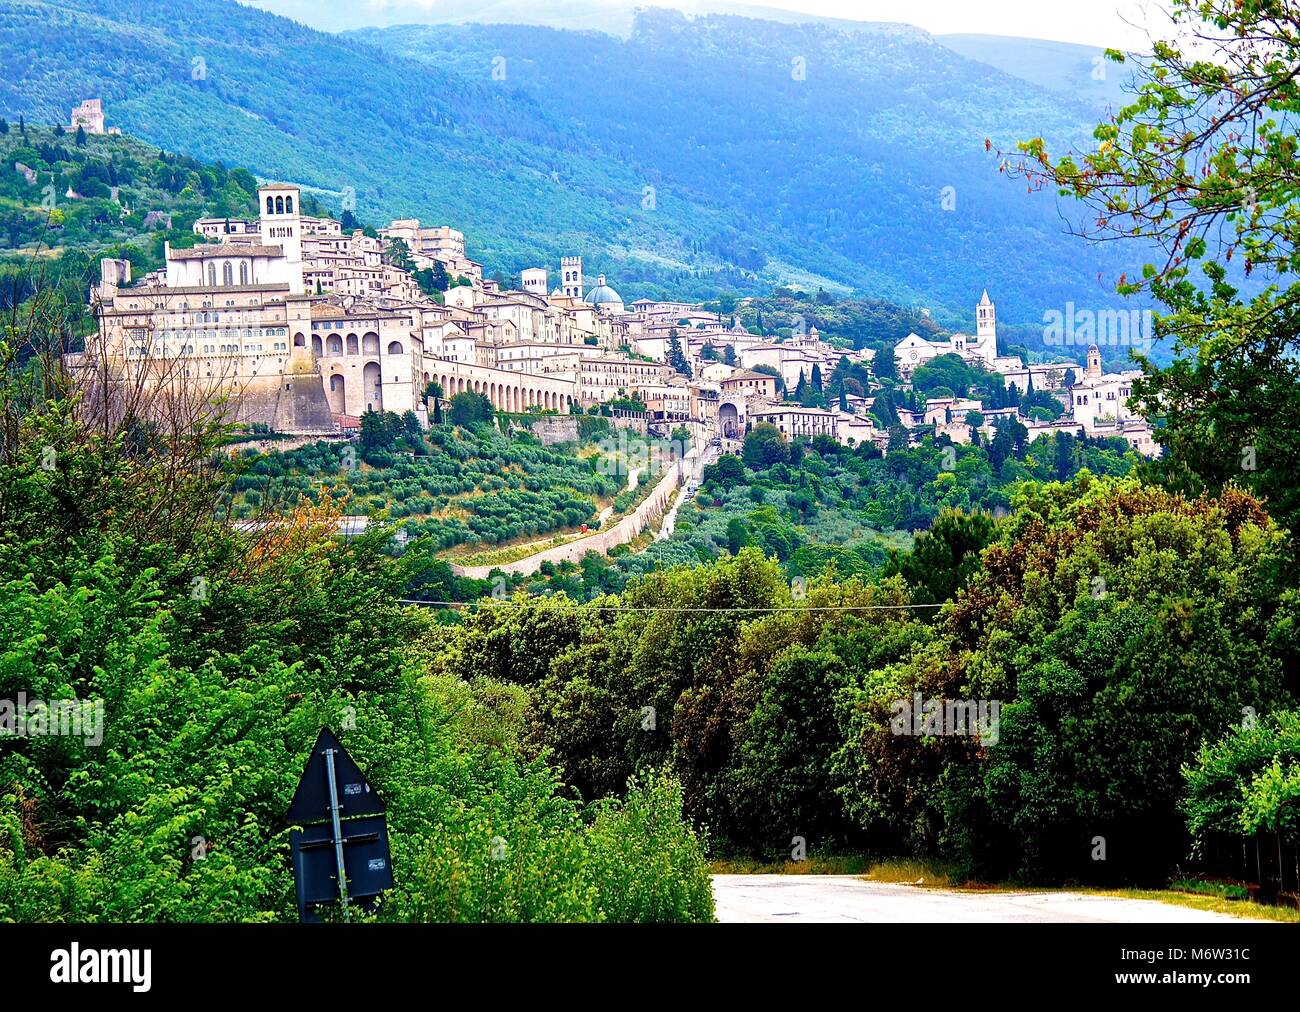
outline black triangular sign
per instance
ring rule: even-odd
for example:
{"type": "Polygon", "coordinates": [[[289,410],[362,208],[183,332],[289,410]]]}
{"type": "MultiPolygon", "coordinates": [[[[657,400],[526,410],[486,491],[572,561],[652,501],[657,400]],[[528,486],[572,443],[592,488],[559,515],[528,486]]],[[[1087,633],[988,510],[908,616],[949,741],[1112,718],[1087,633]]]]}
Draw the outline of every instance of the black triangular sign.
{"type": "Polygon", "coordinates": [[[331,820],[329,784],[326,751],[333,749],[336,782],[341,818],[363,815],[377,815],[385,812],[385,804],[367,781],[357,765],[330,730],[323,727],[318,736],[287,814],[287,821],[294,825],[306,825],[331,820]]]}

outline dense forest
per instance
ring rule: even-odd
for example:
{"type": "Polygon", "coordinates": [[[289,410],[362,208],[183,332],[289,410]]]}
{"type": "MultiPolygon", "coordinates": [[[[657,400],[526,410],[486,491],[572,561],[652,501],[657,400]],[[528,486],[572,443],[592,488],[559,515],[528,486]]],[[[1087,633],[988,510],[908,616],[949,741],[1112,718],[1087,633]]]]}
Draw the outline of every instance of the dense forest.
{"type": "Polygon", "coordinates": [[[844,846],[945,857],[976,877],[1102,882],[1163,880],[1208,827],[1202,817],[1186,825],[1179,805],[1215,806],[1217,831],[1267,823],[1284,796],[1273,789],[1269,769],[1275,756],[1285,767],[1300,755],[1295,729],[1296,681],[1295,594],[1281,574],[1288,540],[1249,496],[1235,492],[1193,503],[1128,480],[1081,475],[1072,482],[1025,486],[1008,520],[995,526],[953,512],[922,537],[893,577],[816,579],[793,588],[778,564],[753,547],[709,565],[652,574],[586,607],[559,598],[531,608],[487,609],[435,636],[434,671],[474,670],[526,686],[533,703],[528,735],[562,761],[566,779],[595,797],[616,791],[630,771],[670,760],[683,779],[687,814],[709,826],[716,846],[773,858],[787,854],[796,835],[824,853],[844,846]],[[1000,700],[1000,727],[994,736],[901,736],[891,725],[897,699],[1000,700]],[[947,590],[946,603],[936,615],[898,607],[947,590]],[[641,730],[644,706],[654,709],[656,732],[641,730]],[[1092,856],[1098,834],[1109,844],[1104,864],[1092,856]],[[1231,775],[1197,771],[1213,763],[1231,766],[1231,775]],[[1198,759],[1200,741],[1225,739],[1198,759]],[[1243,707],[1269,718],[1242,723],[1243,707]]]}

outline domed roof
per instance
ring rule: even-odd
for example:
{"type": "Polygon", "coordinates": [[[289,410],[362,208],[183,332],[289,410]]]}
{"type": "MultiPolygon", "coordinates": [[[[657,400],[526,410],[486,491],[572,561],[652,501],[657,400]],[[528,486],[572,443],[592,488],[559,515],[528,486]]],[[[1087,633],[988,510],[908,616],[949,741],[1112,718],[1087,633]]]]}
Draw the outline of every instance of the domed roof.
{"type": "Polygon", "coordinates": [[[600,275],[596,286],[587,293],[586,300],[587,304],[592,306],[609,305],[615,304],[622,305],[623,301],[621,297],[615,290],[608,286],[604,275],[600,275]]]}

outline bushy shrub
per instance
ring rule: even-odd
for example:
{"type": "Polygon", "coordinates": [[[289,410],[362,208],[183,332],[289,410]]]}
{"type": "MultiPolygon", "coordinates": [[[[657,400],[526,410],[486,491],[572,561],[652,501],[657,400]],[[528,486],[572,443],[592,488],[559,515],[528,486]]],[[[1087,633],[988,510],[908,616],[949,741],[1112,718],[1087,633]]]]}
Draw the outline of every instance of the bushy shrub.
{"type": "MultiPolygon", "coordinates": [[[[1296,769],[1300,767],[1300,710],[1291,709],[1256,718],[1252,710],[1245,713],[1242,720],[1216,741],[1203,743],[1193,759],[1181,771],[1187,788],[1182,806],[1195,853],[1202,854],[1212,834],[1231,836],[1253,833],[1258,828],[1275,828],[1282,800],[1300,796],[1294,778],[1296,769]]],[[[1300,819],[1300,804],[1282,810],[1292,829],[1300,819]]]]}

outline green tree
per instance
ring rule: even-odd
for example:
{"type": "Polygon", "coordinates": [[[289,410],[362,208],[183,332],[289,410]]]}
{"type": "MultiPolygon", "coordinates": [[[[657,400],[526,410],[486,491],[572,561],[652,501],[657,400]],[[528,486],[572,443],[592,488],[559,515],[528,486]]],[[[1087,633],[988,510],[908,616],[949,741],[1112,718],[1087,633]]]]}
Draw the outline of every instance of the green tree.
{"type": "Polygon", "coordinates": [[[746,523],[741,517],[733,517],[727,522],[726,533],[727,546],[732,555],[738,554],[741,549],[749,545],[751,541],[746,523]]]}
{"type": "Polygon", "coordinates": [[[391,412],[383,412],[367,411],[361,417],[359,441],[363,456],[392,449],[402,428],[400,418],[391,412]]]}
{"type": "Polygon", "coordinates": [[[872,359],[871,365],[873,375],[879,380],[897,380],[898,376],[897,369],[897,362],[892,345],[886,345],[885,347],[878,349],[872,359]]]}
{"type": "Polygon", "coordinates": [[[708,484],[715,483],[725,488],[744,482],[745,470],[741,459],[731,454],[726,454],[719,457],[716,463],[705,467],[702,475],[703,483],[708,484]]]}
{"type": "Polygon", "coordinates": [[[742,456],[745,465],[753,470],[765,470],[774,465],[788,462],[790,458],[790,447],[784,436],[777,427],[768,423],[758,423],[746,436],[743,443],[742,456]]]}
{"type": "Polygon", "coordinates": [[[416,271],[415,263],[411,255],[409,247],[403,239],[397,238],[390,238],[387,243],[384,250],[383,259],[385,263],[396,267],[413,275],[416,271]]]}
{"type": "Polygon", "coordinates": [[[491,424],[494,414],[490,400],[482,394],[470,391],[455,394],[449,401],[448,419],[454,425],[469,429],[480,429],[491,424]]]}
{"type": "Polygon", "coordinates": [[[1164,309],[1155,322],[1155,334],[1173,336],[1176,361],[1162,368],[1143,353],[1136,354],[1144,374],[1134,385],[1134,402],[1156,425],[1156,436],[1168,453],[1155,470],[1168,482],[1193,494],[1238,482],[1264,496],[1275,516],[1291,527],[1300,515],[1300,486],[1290,478],[1300,449],[1300,434],[1289,421],[1300,404],[1300,365],[1292,351],[1300,317],[1300,281],[1295,281],[1295,252],[1300,235],[1300,139],[1292,112],[1300,101],[1300,84],[1292,70],[1300,56],[1300,14],[1292,4],[1252,0],[1173,0],[1173,17],[1188,42],[1159,42],[1139,70],[1140,90],[1132,102],[1097,127],[1095,149],[1053,158],[1041,138],[1021,142],[1017,172],[1076,196],[1088,206],[1086,234],[1097,239],[1127,238],[1143,256],[1153,246],[1159,255],[1117,279],[1120,294],[1154,298],[1164,309]],[[1213,58],[1201,52],[1197,39],[1215,38],[1213,58]]]}
{"type": "Polygon", "coordinates": [[[442,385],[435,380],[429,382],[426,386],[424,392],[425,399],[433,401],[433,409],[431,418],[432,424],[439,425],[443,423],[442,410],[442,401],[444,394],[442,385]]]}
{"type": "Polygon", "coordinates": [[[1297,638],[1291,630],[1291,593],[1278,566],[1287,552],[1285,536],[1248,494],[1229,488],[1221,499],[1192,501],[1131,479],[1103,481],[1083,472],[1071,484],[1023,486],[1016,511],[981,555],[982,567],[958,593],[944,624],[943,638],[877,683],[842,699],[848,739],[838,758],[846,801],[864,823],[889,830],[915,847],[937,849],[988,873],[1096,880],[1160,881],[1185,854],[1186,838],[1178,805],[1182,774],[1206,730],[1238,725],[1245,706],[1264,713],[1294,698],[1297,638]],[[998,721],[981,743],[960,735],[935,738],[929,748],[890,732],[890,704],[916,693],[924,699],[999,700],[998,721]],[[1093,837],[1106,837],[1107,862],[1092,861],[1093,837]],[[892,807],[908,795],[911,806],[892,807]],[[1022,635],[1035,629],[1032,646],[1022,635]]]}
{"type": "Polygon", "coordinates": [[[986,513],[967,514],[952,510],[942,511],[929,530],[918,534],[911,550],[905,553],[893,552],[883,575],[901,575],[911,589],[915,602],[933,604],[952,600],[981,568],[980,554],[994,540],[995,528],[992,518],[986,513]]]}
{"type": "Polygon", "coordinates": [[[687,377],[691,376],[691,371],[682,348],[676,329],[670,329],[670,339],[667,358],[670,366],[678,373],[687,377]]]}

